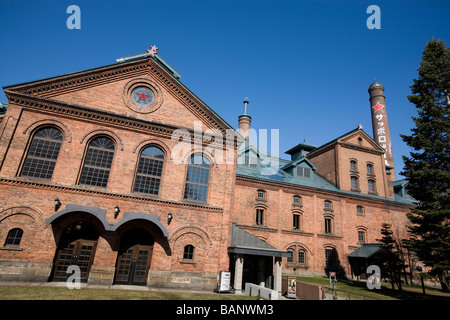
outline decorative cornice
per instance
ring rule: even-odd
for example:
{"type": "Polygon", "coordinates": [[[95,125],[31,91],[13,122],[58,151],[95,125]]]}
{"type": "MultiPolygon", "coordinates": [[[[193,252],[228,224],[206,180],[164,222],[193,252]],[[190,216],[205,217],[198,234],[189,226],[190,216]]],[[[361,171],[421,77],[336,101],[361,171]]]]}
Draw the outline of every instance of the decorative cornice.
{"type": "Polygon", "coordinates": [[[94,69],[83,71],[25,84],[6,87],[5,92],[14,92],[26,95],[38,96],[44,98],[80,90],[89,87],[132,77],[151,74],[163,86],[195,115],[209,126],[216,129],[220,130],[223,135],[226,136],[226,129],[233,129],[218,116],[213,112],[207,106],[182,84],[165,70],[155,59],[156,58],[150,58],[124,63],[111,65],[94,69]]]}
{"type": "Polygon", "coordinates": [[[377,198],[367,197],[363,194],[350,194],[338,191],[328,190],[305,186],[291,184],[283,182],[278,182],[265,180],[253,177],[249,177],[240,175],[236,175],[236,186],[241,182],[255,185],[255,188],[259,188],[262,186],[273,187],[273,188],[289,190],[289,192],[304,192],[329,196],[331,195],[338,198],[354,198],[356,199],[379,204],[383,205],[387,204],[395,206],[413,208],[416,206],[408,204],[399,202],[393,199],[385,198],[377,198]]]}
{"type": "Polygon", "coordinates": [[[223,212],[223,208],[200,203],[167,200],[152,196],[144,196],[104,191],[93,188],[73,187],[59,185],[52,183],[46,183],[39,181],[26,180],[19,178],[14,179],[0,178],[0,184],[7,185],[21,186],[43,190],[49,190],[96,196],[102,196],[108,198],[141,202],[167,206],[188,208],[198,210],[219,212],[223,212]]]}
{"type": "MultiPolygon", "coordinates": [[[[121,128],[125,128],[136,131],[146,133],[150,132],[154,135],[171,139],[172,134],[175,130],[180,129],[187,130],[190,134],[192,142],[197,138],[193,130],[155,122],[138,119],[112,113],[105,111],[67,103],[49,99],[44,99],[32,95],[6,90],[4,91],[10,103],[18,105],[24,108],[57,115],[91,122],[104,124],[121,128]]],[[[223,139],[223,147],[237,147],[237,141],[234,139],[223,139]]],[[[208,135],[202,134],[200,143],[207,145],[209,141],[207,139],[208,135]]]]}

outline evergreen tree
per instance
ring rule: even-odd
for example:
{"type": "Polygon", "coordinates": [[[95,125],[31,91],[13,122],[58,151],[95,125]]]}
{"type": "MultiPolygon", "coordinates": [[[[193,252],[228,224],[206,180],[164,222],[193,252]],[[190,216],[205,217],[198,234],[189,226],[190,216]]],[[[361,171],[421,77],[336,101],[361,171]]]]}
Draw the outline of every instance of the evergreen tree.
{"type": "Polygon", "coordinates": [[[407,99],[416,106],[418,117],[413,117],[416,127],[412,129],[412,135],[401,135],[402,139],[415,151],[410,152],[410,157],[403,156],[405,167],[402,173],[408,180],[407,189],[410,195],[418,201],[417,207],[407,216],[412,223],[409,230],[415,238],[405,242],[424,264],[430,268],[430,274],[439,278],[443,290],[449,291],[450,247],[450,227],[449,223],[450,213],[450,176],[449,172],[450,166],[449,156],[450,144],[448,135],[450,124],[449,120],[450,98],[450,52],[443,41],[431,39],[425,47],[420,66],[418,70],[418,79],[414,79],[414,83],[411,87],[412,93],[407,99]]]}
{"type": "Polygon", "coordinates": [[[402,290],[401,281],[401,273],[404,268],[404,264],[400,258],[399,253],[396,249],[396,242],[393,236],[390,224],[384,223],[383,222],[381,232],[382,238],[376,240],[383,244],[384,251],[380,254],[379,259],[379,263],[382,264],[382,270],[387,274],[390,279],[392,285],[392,289],[394,289],[394,284],[397,284],[399,290],[402,290]]]}

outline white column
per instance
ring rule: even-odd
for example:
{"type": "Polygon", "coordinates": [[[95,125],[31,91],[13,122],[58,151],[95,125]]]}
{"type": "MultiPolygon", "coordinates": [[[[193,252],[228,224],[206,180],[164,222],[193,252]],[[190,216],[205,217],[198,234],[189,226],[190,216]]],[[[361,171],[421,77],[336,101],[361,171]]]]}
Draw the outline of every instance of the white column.
{"type": "Polygon", "coordinates": [[[274,283],[273,290],[277,291],[279,295],[281,295],[282,285],[282,257],[275,257],[274,267],[273,269],[274,283]]]}
{"type": "Polygon", "coordinates": [[[243,270],[244,258],[242,254],[236,254],[235,257],[235,265],[234,284],[234,288],[236,293],[241,293],[242,291],[242,286],[243,270]]]}

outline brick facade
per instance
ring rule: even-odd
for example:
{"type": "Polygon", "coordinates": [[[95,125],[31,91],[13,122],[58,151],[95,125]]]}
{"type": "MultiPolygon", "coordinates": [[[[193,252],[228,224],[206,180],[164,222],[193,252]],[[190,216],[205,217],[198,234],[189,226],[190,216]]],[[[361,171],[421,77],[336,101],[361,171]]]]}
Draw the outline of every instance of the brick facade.
{"type": "MultiPolygon", "coordinates": [[[[291,248],[306,250],[306,263],[300,264],[283,259],[283,271],[323,275],[325,262],[324,250],[329,247],[335,248],[345,273],[350,273],[346,255],[358,247],[358,229],[366,233],[366,242],[375,242],[380,236],[381,222],[390,222],[401,239],[406,237],[406,214],[411,206],[395,199],[383,166],[383,151],[362,131],[357,131],[311,153],[308,158],[317,168],[313,175],[325,183],[326,188],[252,177],[238,170],[235,159],[232,163],[217,162],[213,154],[205,153],[210,162],[206,201],[193,201],[184,198],[189,158],[195,151],[185,152],[183,164],[173,161],[178,140],[172,139],[172,134],[180,129],[189,134],[182,139],[206,151],[209,141],[198,139],[194,130],[200,121],[203,134],[217,132],[229,137],[232,128],[180,83],[160,59],[148,57],[25,84],[4,87],[10,104],[0,124],[0,217],[0,280],[20,280],[51,281],[68,229],[80,221],[93,227],[98,233],[87,280],[92,283],[115,283],[123,236],[130,230],[145,229],[153,239],[146,282],[149,286],[203,288],[214,288],[220,271],[230,269],[236,257],[228,253],[233,223],[282,251],[291,248]],[[36,131],[46,127],[57,128],[64,136],[51,179],[25,177],[20,174],[36,131]],[[79,183],[90,140],[101,136],[110,138],[114,144],[114,154],[106,187],[87,186],[79,183]],[[156,195],[137,193],[133,191],[140,154],[146,146],[157,146],[164,152],[164,160],[159,191],[156,195]],[[148,110],[132,103],[131,90],[141,85],[150,88],[156,97],[148,110]],[[367,195],[365,163],[373,163],[378,194],[367,195]],[[361,185],[359,192],[350,189],[349,159],[357,159],[360,170],[357,174],[361,185]],[[21,229],[23,234],[19,245],[7,245],[8,234],[15,229],[21,229]],[[323,220],[325,214],[333,217],[333,233],[325,233],[323,220]],[[256,226],[254,215],[257,208],[264,209],[264,223],[256,226]],[[189,245],[194,247],[193,259],[184,259],[184,249],[189,245]],[[300,215],[300,229],[292,229],[292,214],[300,215]],[[266,192],[266,199],[256,199],[259,188],[266,192]],[[301,196],[301,205],[293,205],[293,195],[301,196]],[[324,210],[324,200],[332,201],[332,210],[324,210]],[[364,214],[355,212],[358,205],[364,207],[364,214]],[[61,207],[55,208],[55,198],[61,201],[61,207]],[[169,212],[174,218],[168,222],[169,212]],[[115,207],[120,210],[116,218],[115,207]],[[357,138],[363,138],[362,146],[357,138]]],[[[220,142],[220,149],[236,158],[239,135],[233,133],[230,140],[220,142]]]]}

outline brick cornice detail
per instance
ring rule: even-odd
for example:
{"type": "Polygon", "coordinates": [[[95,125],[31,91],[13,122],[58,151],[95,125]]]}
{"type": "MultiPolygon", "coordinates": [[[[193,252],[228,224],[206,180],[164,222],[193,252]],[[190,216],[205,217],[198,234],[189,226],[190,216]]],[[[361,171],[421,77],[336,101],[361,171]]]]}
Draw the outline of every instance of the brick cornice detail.
{"type": "MultiPolygon", "coordinates": [[[[191,129],[175,127],[170,125],[137,119],[111,113],[102,110],[90,108],[73,104],[69,104],[55,100],[45,99],[36,96],[5,90],[6,95],[10,103],[18,105],[25,108],[42,112],[61,115],[79,120],[81,119],[99,124],[100,123],[115,126],[122,128],[126,127],[127,129],[146,133],[152,132],[152,134],[170,139],[173,132],[177,129],[185,129],[189,131],[192,141],[197,137],[191,129]]],[[[223,139],[223,147],[237,147],[238,140],[233,139],[223,139]]],[[[201,143],[206,145],[209,141],[205,137],[201,137],[202,139],[201,143]]]]}
{"type": "Polygon", "coordinates": [[[101,196],[108,198],[133,201],[145,202],[154,204],[175,207],[180,207],[204,211],[223,212],[223,208],[200,203],[167,200],[149,196],[143,196],[96,190],[93,188],[73,187],[57,185],[52,183],[47,183],[36,181],[23,180],[19,178],[14,179],[0,178],[0,184],[12,186],[20,186],[42,190],[51,190],[71,193],[88,195],[101,196]]]}
{"type": "Polygon", "coordinates": [[[260,188],[262,186],[285,190],[289,192],[297,192],[305,194],[304,193],[317,194],[326,195],[326,196],[336,198],[337,200],[342,199],[344,200],[349,198],[356,199],[367,202],[375,203],[383,206],[387,204],[398,207],[411,209],[416,206],[403,203],[388,198],[384,199],[377,199],[369,197],[365,197],[364,195],[342,193],[338,191],[326,190],[310,187],[290,184],[286,183],[269,181],[256,178],[237,175],[236,178],[236,185],[243,185],[252,186],[256,188],[260,188]]]}
{"type": "Polygon", "coordinates": [[[232,129],[204,105],[204,103],[177,81],[152,58],[109,66],[92,70],[82,71],[78,73],[40,81],[35,83],[25,84],[21,86],[11,87],[5,89],[5,93],[10,92],[14,92],[26,95],[37,96],[44,98],[80,90],[85,88],[135,76],[140,76],[150,74],[162,85],[190,110],[195,115],[210,127],[220,130],[224,136],[226,133],[226,129],[232,129]]]}

